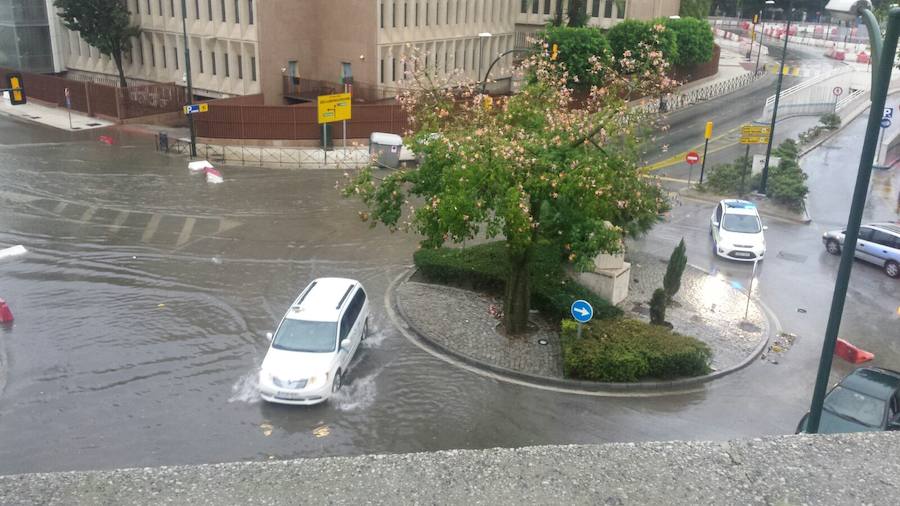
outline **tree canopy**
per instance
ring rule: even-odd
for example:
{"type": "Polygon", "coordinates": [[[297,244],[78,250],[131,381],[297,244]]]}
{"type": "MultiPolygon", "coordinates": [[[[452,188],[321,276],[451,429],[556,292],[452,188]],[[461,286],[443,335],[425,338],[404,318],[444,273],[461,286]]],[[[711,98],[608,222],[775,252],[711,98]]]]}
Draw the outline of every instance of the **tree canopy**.
{"type": "Polygon", "coordinates": [[[124,1],[120,0],[55,0],[54,5],[59,9],[58,14],[67,29],[77,32],[84,41],[98,50],[102,54],[111,57],[117,66],[121,86],[127,86],[122,65],[122,53],[131,49],[131,39],[140,34],[140,28],[130,24],[130,13],[124,1]]]}

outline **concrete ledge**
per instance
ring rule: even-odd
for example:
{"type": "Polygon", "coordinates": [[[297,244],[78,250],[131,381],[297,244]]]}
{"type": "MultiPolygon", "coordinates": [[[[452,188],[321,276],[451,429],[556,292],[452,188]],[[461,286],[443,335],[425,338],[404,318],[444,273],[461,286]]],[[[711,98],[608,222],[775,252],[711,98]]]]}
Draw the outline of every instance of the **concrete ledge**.
{"type": "Polygon", "coordinates": [[[727,442],[666,442],[532,447],[513,449],[457,450],[422,453],[134,469],[0,476],[0,503],[25,505],[164,504],[221,505],[270,504],[479,504],[502,505],[539,504],[693,505],[718,504],[895,504],[900,486],[900,461],[896,456],[900,433],[863,433],[825,436],[802,435],[727,442]]]}
{"type": "MultiPolygon", "coordinates": [[[[406,316],[396,299],[396,288],[414,274],[416,268],[410,268],[407,272],[397,277],[387,289],[385,301],[391,315],[395,315],[403,321],[395,322],[407,338],[426,348],[434,355],[452,364],[458,362],[466,365],[477,371],[482,371],[488,373],[497,379],[514,382],[523,386],[538,388],[549,388],[562,393],[619,396],[639,396],[679,394],[695,390],[705,383],[741,370],[755,361],[765,349],[770,339],[782,329],[772,313],[756,301],[767,320],[767,331],[752,352],[744,360],[732,367],[720,370],[707,375],[668,381],[652,381],[632,383],[609,383],[548,377],[517,371],[479,360],[449,348],[427,337],[427,333],[416,327],[414,320],[406,316]]],[[[690,267],[706,272],[692,264],[690,267]]]]}

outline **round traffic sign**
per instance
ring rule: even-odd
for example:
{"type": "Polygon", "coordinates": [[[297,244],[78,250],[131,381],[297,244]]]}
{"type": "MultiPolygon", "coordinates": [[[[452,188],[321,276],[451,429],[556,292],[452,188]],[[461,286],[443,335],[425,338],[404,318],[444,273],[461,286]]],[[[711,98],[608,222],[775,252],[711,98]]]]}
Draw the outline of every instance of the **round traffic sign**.
{"type": "Polygon", "coordinates": [[[833,88],[833,94],[836,96],[840,96],[843,92],[843,88],[838,86],[833,88]]]}
{"type": "Polygon", "coordinates": [[[689,152],[685,155],[685,160],[687,163],[692,165],[698,163],[700,160],[699,154],[693,151],[689,152]]]}
{"type": "Polygon", "coordinates": [[[580,299],[573,302],[570,309],[573,319],[580,323],[585,323],[591,320],[593,313],[593,308],[587,301],[580,299]]]}
{"type": "Polygon", "coordinates": [[[888,118],[883,118],[881,121],[881,128],[887,128],[891,126],[891,120],[888,118]]]}

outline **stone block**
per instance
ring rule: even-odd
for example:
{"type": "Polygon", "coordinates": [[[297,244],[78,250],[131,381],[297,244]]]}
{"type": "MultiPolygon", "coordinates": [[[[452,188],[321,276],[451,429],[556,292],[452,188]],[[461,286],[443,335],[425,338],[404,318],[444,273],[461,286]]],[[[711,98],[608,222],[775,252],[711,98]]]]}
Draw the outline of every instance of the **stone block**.
{"type": "Polygon", "coordinates": [[[622,261],[622,266],[618,268],[597,269],[593,272],[574,272],[573,276],[577,281],[585,286],[601,297],[607,300],[613,304],[617,304],[623,301],[627,297],[628,293],[630,278],[630,263],[622,261]]]}

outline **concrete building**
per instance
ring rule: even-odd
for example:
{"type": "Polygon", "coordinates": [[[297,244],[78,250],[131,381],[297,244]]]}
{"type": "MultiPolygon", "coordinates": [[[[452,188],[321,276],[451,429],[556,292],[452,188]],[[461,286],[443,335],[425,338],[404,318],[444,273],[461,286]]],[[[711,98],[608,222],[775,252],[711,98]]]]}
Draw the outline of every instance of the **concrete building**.
{"type": "Polygon", "coordinates": [[[35,72],[46,73],[57,72],[62,69],[62,60],[59,55],[56,37],[58,32],[58,25],[49,21],[48,12],[53,12],[52,0],[0,0],[0,65],[35,72]]]}
{"type": "MultiPolygon", "coordinates": [[[[186,0],[187,21],[194,88],[196,94],[212,98],[261,93],[269,104],[282,103],[287,97],[301,98],[312,81],[323,81],[340,89],[340,83],[352,81],[356,90],[374,91],[388,97],[404,75],[404,58],[416,50],[440,74],[456,73],[475,79],[484,74],[491,61],[500,53],[525,42],[525,34],[539,30],[553,16],[557,0],[186,0]]],[[[140,80],[184,83],[184,51],[181,32],[181,0],[126,0],[135,22],[143,29],[130,54],[125,57],[127,77],[140,80]]],[[[591,24],[606,28],[625,18],[647,19],[677,14],[680,0],[588,0],[586,5],[591,24]]],[[[71,70],[116,75],[113,60],[101,56],[76,35],[63,29],[66,67],[71,70]]],[[[513,56],[507,56],[490,75],[494,78],[508,77],[513,56]]]]}

